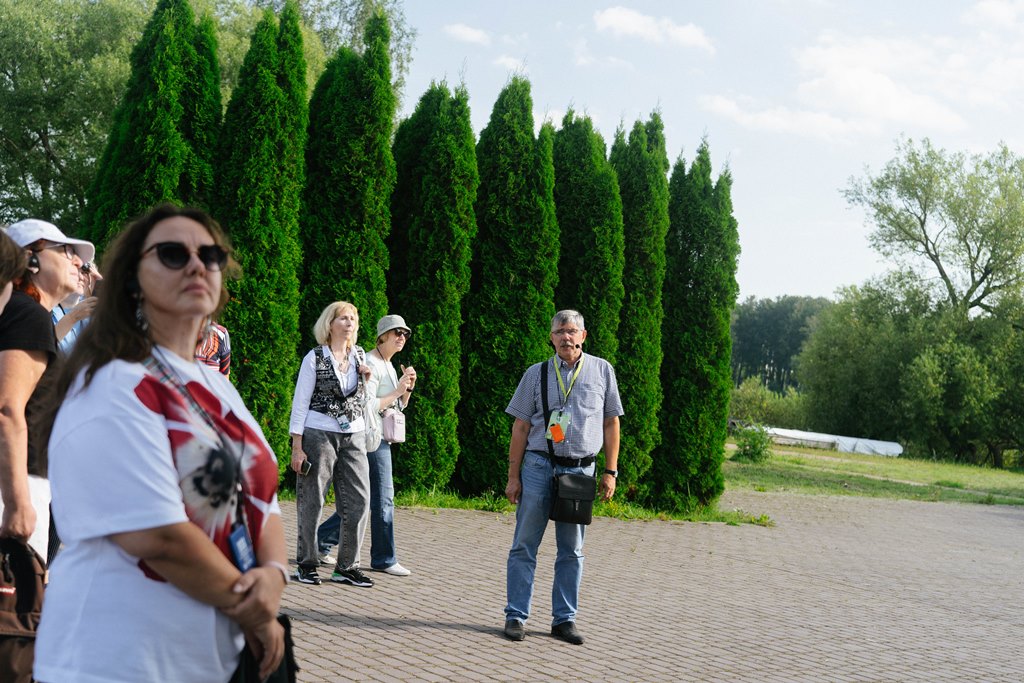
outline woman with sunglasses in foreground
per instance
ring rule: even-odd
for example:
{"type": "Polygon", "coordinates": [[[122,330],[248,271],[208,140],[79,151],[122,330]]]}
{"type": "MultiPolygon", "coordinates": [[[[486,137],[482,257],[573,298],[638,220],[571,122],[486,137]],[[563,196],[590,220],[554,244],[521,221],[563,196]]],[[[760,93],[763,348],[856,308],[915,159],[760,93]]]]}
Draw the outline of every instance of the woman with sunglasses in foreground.
{"type": "Polygon", "coordinates": [[[225,376],[193,360],[196,344],[209,320],[228,301],[223,276],[233,264],[222,228],[202,211],[164,204],[130,224],[108,250],[104,261],[105,285],[99,295],[92,322],[81,334],[60,377],[50,411],[55,414],[49,444],[54,516],[66,547],[52,567],[36,648],[35,679],[48,683],[83,681],[178,681],[223,683],[234,679],[246,641],[254,652],[262,678],[278,667],[284,650],[284,632],[276,617],[287,578],[285,543],[276,493],[278,474],[275,458],[259,427],[225,376]]]}

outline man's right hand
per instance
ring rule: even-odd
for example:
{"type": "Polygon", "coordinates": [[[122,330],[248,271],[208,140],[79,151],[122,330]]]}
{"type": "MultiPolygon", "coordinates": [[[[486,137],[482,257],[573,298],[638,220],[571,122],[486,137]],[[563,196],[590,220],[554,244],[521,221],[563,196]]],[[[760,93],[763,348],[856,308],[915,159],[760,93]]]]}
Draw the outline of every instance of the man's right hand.
{"type": "Polygon", "coordinates": [[[505,494],[509,502],[515,505],[519,503],[522,491],[522,484],[520,478],[510,478],[506,487],[505,494]]]}
{"type": "Polygon", "coordinates": [[[35,530],[37,515],[31,503],[21,504],[4,505],[2,521],[0,525],[0,537],[8,537],[20,539],[26,541],[30,538],[35,530]]]}

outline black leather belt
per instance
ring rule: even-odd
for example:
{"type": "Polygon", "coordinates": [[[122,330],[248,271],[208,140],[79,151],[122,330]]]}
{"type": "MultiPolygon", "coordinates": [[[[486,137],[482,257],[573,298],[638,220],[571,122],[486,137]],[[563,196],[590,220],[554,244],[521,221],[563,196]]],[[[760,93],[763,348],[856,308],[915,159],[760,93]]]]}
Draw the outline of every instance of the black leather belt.
{"type": "Polygon", "coordinates": [[[582,458],[572,458],[555,456],[554,461],[557,465],[565,467],[587,467],[595,462],[595,456],[589,456],[582,458]]]}

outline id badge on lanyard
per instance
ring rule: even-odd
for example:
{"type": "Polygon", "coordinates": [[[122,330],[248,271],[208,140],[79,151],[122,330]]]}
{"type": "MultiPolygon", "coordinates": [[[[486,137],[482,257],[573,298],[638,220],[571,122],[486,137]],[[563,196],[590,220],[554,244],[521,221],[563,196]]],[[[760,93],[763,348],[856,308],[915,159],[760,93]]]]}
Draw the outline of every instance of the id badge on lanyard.
{"type": "MultiPolygon", "coordinates": [[[[229,544],[233,560],[237,568],[244,573],[256,566],[254,546],[243,517],[244,512],[240,503],[238,509],[239,518],[232,527],[229,537],[229,544]]],[[[236,493],[240,501],[243,494],[241,485],[239,482],[236,493]]]]}
{"type": "Polygon", "coordinates": [[[547,427],[546,438],[556,443],[564,441],[566,433],[571,422],[569,411],[559,410],[553,410],[549,419],[547,427]]]}
{"type": "Polygon", "coordinates": [[[552,411],[547,427],[546,438],[555,443],[563,442],[571,422],[570,412],[566,409],[569,396],[583,366],[584,358],[581,357],[573,374],[567,389],[564,383],[555,361],[552,361],[555,366],[555,372],[562,398],[562,408],[552,411]]]}

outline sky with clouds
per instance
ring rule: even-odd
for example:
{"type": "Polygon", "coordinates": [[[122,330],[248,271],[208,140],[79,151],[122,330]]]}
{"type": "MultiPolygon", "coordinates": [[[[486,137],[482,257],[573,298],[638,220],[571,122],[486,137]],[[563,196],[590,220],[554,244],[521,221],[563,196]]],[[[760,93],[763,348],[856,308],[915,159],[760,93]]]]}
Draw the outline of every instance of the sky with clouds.
{"type": "Polygon", "coordinates": [[[861,210],[849,207],[841,194],[852,178],[878,172],[893,155],[898,137],[929,138],[937,147],[974,153],[992,152],[1003,141],[1018,153],[1024,152],[1024,0],[901,2],[882,0],[635,1],[620,4],[561,0],[406,0],[406,20],[418,33],[403,106],[407,116],[433,80],[466,85],[476,133],[486,125],[496,98],[512,73],[523,74],[531,83],[535,120],[559,123],[568,107],[590,116],[610,147],[615,131],[659,110],[664,120],[669,157],[690,160],[702,138],[707,138],[716,173],[727,167],[733,175],[733,200],[742,249],[738,274],[741,298],[798,295],[834,297],[840,287],[860,284],[888,267],[868,246],[869,227],[861,210]]]}

